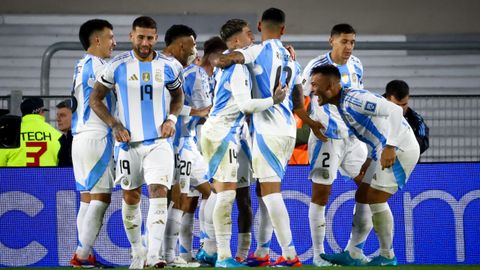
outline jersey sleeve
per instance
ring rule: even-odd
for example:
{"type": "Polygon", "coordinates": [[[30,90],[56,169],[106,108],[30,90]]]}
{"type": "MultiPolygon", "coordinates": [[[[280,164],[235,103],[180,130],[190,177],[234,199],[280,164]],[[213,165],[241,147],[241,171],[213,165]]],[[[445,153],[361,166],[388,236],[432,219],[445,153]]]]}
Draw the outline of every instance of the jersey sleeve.
{"type": "Polygon", "coordinates": [[[237,51],[243,54],[244,58],[244,64],[248,64],[253,63],[261,52],[263,48],[264,47],[260,44],[255,44],[248,47],[236,50],[237,51]]]}
{"type": "Polygon", "coordinates": [[[302,83],[303,91],[304,96],[310,96],[311,92],[311,83],[310,74],[312,67],[314,61],[313,60],[309,62],[303,71],[301,81],[302,79],[302,83]]]}
{"type": "Polygon", "coordinates": [[[296,85],[302,84],[302,76],[301,65],[296,61],[293,63],[295,64],[294,77],[293,84],[296,85]]]}
{"type": "Polygon", "coordinates": [[[169,91],[173,91],[181,87],[184,80],[183,77],[183,69],[179,66],[172,62],[171,64],[165,65],[165,86],[169,91]]]}
{"type": "Polygon", "coordinates": [[[260,99],[251,99],[251,86],[250,75],[245,65],[238,65],[233,66],[234,70],[230,82],[231,91],[235,101],[240,110],[245,113],[250,113],[259,112],[265,110],[273,105],[273,98],[271,97],[260,99]]]}
{"type": "Polygon", "coordinates": [[[117,65],[115,59],[114,59],[109,62],[101,72],[99,77],[97,77],[97,81],[106,87],[110,89],[114,87],[115,83],[114,72],[115,74],[115,68],[117,65]]]}

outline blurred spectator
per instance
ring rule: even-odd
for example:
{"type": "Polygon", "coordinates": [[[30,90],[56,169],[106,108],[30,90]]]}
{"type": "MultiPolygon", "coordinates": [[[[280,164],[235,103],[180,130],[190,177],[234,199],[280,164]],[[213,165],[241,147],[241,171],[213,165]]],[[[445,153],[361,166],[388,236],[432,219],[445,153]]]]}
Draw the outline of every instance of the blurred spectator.
{"type": "Polygon", "coordinates": [[[72,158],[71,153],[73,137],[71,132],[72,114],[71,104],[70,100],[65,100],[56,105],[57,110],[56,113],[56,120],[58,129],[63,133],[59,141],[61,146],[58,155],[58,167],[72,167],[72,158]]]}
{"type": "Polygon", "coordinates": [[[400,80],[391,80],[386,86],[386,93],[383,95],[386,99],[400,106],[403,110],[403,114],[409,124],[413,130],[420,147],[420,152],[421,154],[426,151],[429,147],[429,128],[424,122],[423,118],[419,114],[413,110],[408,106],[409,96],[409,88],[408,84],[404,81],[400,80]]]}
{"type": "Polygon", "coordinates": [[[44,117],[45,111],[49,111],[44,106],[43,100],[36,97],[26,99],[21,103],[22,121],[20,131],[20,147],[11,149],[0,149],[0,166],[21,167],[57,166],[58,162],[57,156],[60,146],[59,139],[61,135],[56,129],[46,122],[44,117]]]}

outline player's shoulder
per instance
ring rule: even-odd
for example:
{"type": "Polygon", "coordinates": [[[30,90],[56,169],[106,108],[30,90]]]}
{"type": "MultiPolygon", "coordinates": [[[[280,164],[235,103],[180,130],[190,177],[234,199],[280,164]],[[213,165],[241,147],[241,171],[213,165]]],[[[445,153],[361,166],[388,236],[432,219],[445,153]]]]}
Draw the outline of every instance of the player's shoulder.
{"type": "Polygon", "coordinates": [[[351,55],[348,61],[353,64],[356,65],[360,65],[360,66],[362,65],[361,60],[357,57],[353,55],[351,55]]]}
{"type": "Polygon", "coordinates": [[[179,72],[183,72],[183,66],[175,57],[166,55],[161,52],[157,51],[156,52],[157,55],[155,59],[157,61],[163,61],[165,64],[166,65],[179,72]]]}
{"type": "Polygon", "coordinates": [[[111,67],[115,67],[121,64],[131,60],[134,60],[135,58],[132,51],[126,51],[117,55],[111,59],[108,63],[111,67]]]}
{"type": "Polygon", "coordinates": [[[315,67],[323,65],[330,64],[330,61],[328,57],[328,53],[324,53],[316,57],[309,61],[306,67],[306,69],[312,69],[315,67]]]}
{"type": "Polygon", "coordinates": [[[204,69],[195,64],[190,64],[190,65],[183,69],[183,72],[185,77],[191,74],[201,73],[201,69],[202,70],[204,69]]]}

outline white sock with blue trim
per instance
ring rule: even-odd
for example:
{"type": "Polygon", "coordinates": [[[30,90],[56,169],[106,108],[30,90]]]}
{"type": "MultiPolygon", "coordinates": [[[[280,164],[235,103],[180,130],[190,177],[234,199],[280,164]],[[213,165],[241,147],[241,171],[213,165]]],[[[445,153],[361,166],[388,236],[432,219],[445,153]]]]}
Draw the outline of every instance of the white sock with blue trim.
{"type": "Polygon", "coordinates": [[[391,259],[395,256],[393,250],[393,216],[389,206],[386,202],[384,203],[370,204],[370,206],[372,213],[373,226],[375,230],[380,246],[380,255],[389,259],[391,259]]]}
{"type": "Polygon", "coordinates": [[[102,201],[96,200],[91,200],[90,204],[84,218],[84,222],[82,232],[79,237],[79,240],[82,245],[82,247],[78,253],[79,258],[84,259],[88,258],[90,252],[96,239],[103,224],[104,215],[109,205],[109,204],[102,201]]]}
{"type": "Polygon", "coordinates": [[[312,243],[314,251],[314,259],[320,258],[320,254],[324,253],[324,241],[326,229],[325,214],[325,206],[319,205],[310,201],[309,210],[309,220],[312,243]]]}
{"type": "Polygon", "coordinates": [[[181,227],[179,237],[179,247],[180,245],[179,252],[180,256],[187,261],[191,261],[192,257],[192,244],[193,234],[194,218],[194,214],[192,213],[184,213],[183,218],[182,216],[181,227]]]}
{"type": "Polygon", "coordinates": [[[225,190],[227,191],[218,192],[215,207],[213,213],[213,224],[214,222],[216,240],[217,244],[218,260],[223,260],[227,258],[232,257],[230,246],[230,242],[232,234],[232,218],[231,216],[232,212],[233,202],[235,198],[236,190],[225,190]]]}
{"type": "Polygon", "coordinates": [[[370,232],[373,227],[372,220],[372,214],[369,205],[357,202],[355,206],[353,219],[352,224],[352,228],[349,240],[346,248],[349,252],[352,258],[359,259],[364,258],[363,247],[368,236],[370,232]]]}
{"type": "Polygon", "coordinates": [[[273,233],[273,226],[271,222],[268,210],[262,197],[258,197],[260,216],[258,231],[256,234],[257,236],[257,247],[255,252],[255,256],[260,257],[264,257],[269,254],[270,249],[270,245],[273,233]]]}
{"type": "Polygon", "coordinates": [[[174,208],[170,208],[168,214],[167,222],[166,226],[165,231],[163,251],[165,255],[166,263],[173,262],[175,256],[175,249],[177,245],[177,241],[179,234],[183,212],[182,210],[174,208]]]}

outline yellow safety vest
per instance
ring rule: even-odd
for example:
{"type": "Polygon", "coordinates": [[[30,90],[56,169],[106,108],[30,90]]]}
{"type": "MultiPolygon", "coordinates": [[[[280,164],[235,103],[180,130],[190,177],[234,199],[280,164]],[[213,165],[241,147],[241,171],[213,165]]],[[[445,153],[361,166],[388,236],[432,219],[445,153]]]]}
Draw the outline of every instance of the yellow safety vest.
{"type": "Polygon", "coordinates": [[[43,116],[36,114],[29,114],[22,117],[20,140],[20,147],[13,149],[0,149],[0,166],[19,167],[31,167],[58,166],[58,152],[60,148],[59,138],[61,137],[61,133],[45,121],[43,116]]]}

